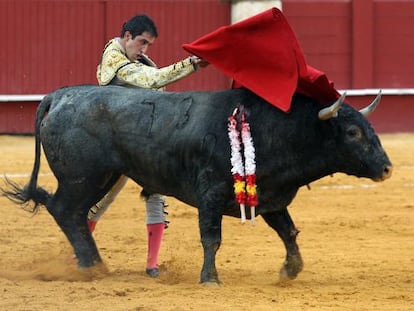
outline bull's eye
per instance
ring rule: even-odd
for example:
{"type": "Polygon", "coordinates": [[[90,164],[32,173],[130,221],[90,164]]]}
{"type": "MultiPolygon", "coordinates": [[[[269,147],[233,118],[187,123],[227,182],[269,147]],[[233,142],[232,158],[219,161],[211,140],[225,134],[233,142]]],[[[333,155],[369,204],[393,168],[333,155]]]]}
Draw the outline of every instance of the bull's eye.
{"type": "Polygon", "coordinates": [[[347,130],[347,132],[346,133],[349,138],[354,139],[360,139],[362,136],[361,129],[359,127],[355,126],[350,126],[347,130]]]}

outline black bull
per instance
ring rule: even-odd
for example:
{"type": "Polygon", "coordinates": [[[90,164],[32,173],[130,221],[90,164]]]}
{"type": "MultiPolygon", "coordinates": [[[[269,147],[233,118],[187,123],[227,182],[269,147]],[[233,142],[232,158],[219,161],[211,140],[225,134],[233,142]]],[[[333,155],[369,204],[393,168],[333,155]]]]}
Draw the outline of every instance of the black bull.
{"type": "Polygon", "coordinates": [[[235,200],[230,158],[231,152],[228,135],[228,118],[241,103],[245,108],[255,148],[258,201],[256,211],[277,233],[283,241],[287,252],[286,259],[280,272],[281,277],[295,278],[304,266],[296,241],[297,231],[287,209],[299,188],[323,177],[338,172],[379,181],[391,176],[392,166],[376,134],[362,113],[339,100],[333,108],[327,108],[320,112],[322,106],[314,100],[298,94],[293,96],[291,112],[287,114],[270,105],[253,93],[243,89],[208,92],[162,92],[116,87],[77,86],[60,89],[46,96],[38,108],[36,118],[36,156],[30,183],[22,188],[9,180],[10,190],[3,190],[3,194],[18,203],[35,202],[34,211],[41,205],[45,205],[73,246],[80,267],[89,267],[101,261],[96,245],[88,229],[86,220],[89,208],[104,196],[121,174],[126,175],[150,193],[159,193],[174,197],[198,209],[201,240],[204,252],[204,261],[201,273],[201,282],[220,282],[214,260],[221,243],[222,215],[240,217],[240,210],[235,200]],[[51,168],[59,183],[55,194],[51,194],[36,185],[40,163],[41,143],[51,168]]]}

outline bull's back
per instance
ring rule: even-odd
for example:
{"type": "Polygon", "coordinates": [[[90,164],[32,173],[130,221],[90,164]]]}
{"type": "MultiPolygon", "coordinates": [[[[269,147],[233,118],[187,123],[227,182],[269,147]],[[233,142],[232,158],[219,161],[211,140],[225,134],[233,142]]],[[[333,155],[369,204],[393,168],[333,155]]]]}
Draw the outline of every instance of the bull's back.
{"type": "Polygon", "coordinates": [[[129,176],[150,191],[163,193],[184,192],[181,188],[194,184],[202,170],[211,165],[219,172],[230,172],[229,163],[223,159],[229,159],[229,149],[227,135],[227,118],[232,112],[236,103],[235,97],[227,92],[161,92],[112,86],[80,86],[61,89],[51,94],[53,101],[49,114],[43,121],[42,132],[42,143],[49,162],[56,175],[80,174],[84,171],[91,173],[106,170],[119,172],[129,176]]]}
{"type": "Polygon", "coordinates": [[[135,134],[142,137],[171,137],[177,131],[193,127],[192,131],[198,129],[205,132],[206,127],[217,127],[216,122],[227,121],[228,114],[233,111],[236,100],[230,91],[206,92],[161,92],[149,90],[128,88],[116,86],[101,86],[85,85],[59,89],[48,96],[54,97],[49,114],[63,131],[74,126],[82,127],[86,130],[93,132],[97,124],[107,124],[118,134],[135,134]]]}

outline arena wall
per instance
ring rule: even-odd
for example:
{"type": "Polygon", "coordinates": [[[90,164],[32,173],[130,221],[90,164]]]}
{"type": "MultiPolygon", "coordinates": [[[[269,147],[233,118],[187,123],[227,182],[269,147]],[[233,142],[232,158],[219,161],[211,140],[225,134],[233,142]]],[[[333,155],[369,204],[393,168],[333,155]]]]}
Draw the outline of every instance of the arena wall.
{"type": "MultiPolygon", "coordinates": [[[[372,95],[365,90],[383,89],[385,94],[383,103],[376,113],[379,130],[386,132],[401,132],[414,131],[414,126],[410,119],[413,114],[412,95],[414,64],[411,60],[414,53],[413,35],[414,29],[414,1],[390,0],[287,0],[280,1],[208,0],[168,1],[76,0],[72,1],[50,0],[27,1],[21,0],[0,0],[0,34],[5,43],[0,58],[4,67],[0,74],[0,133],[13,134],[32,133],[34,114],[40,98],[51,91],[62,86],[89,83],[96,84],[95,69],[106,41],[112,37],[119,35],[119,29],[123,22],[135,13],[145,12],[156,20],[160,35],[156,43],[151,49],[151,55],[161,67],[187,56],[180,44],[189,42],[223,25],[227,25],[241,14],[253,13],[252,6],[263,9],[282,3],[282,8],[297,35],[308,63],[324,71],[340,90],[360,91],[349,98],[351,102],[368,102],[372,95]],[[397,119],[390,119],[401,107],[403,112],[397,119]]],[[[228,88],[231,81],[211,65],[201,74],[194,75],[191,79],[185,79],[168,88],[173,91],[190,90],[208,90],[228,88]]]]}

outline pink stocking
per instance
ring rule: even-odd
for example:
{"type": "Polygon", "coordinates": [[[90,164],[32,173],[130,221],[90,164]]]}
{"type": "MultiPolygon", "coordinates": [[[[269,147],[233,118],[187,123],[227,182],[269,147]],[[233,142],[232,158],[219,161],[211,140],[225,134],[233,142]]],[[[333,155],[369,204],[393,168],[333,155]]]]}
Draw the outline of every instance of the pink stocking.
{"type": "Polygon", "coordinates": [[[165,224],[163,223],[157,223],[155,224],[147,224],[148,242],[147,266],[146,268],[148,269],[157,268],[158,266],[158,257],[161,245],[164,229],[165,224]]]}

